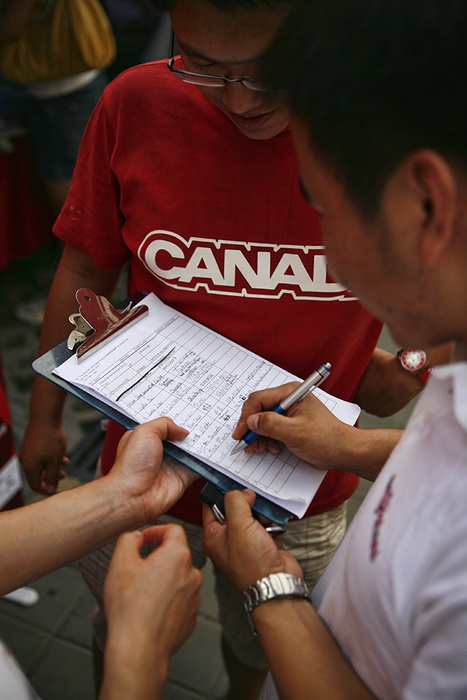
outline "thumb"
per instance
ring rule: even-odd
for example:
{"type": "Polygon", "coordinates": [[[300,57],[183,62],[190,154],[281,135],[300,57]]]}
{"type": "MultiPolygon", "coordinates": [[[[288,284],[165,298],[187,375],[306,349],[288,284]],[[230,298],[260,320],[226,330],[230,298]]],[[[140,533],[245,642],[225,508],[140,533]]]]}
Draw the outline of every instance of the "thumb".
{"type": "Polygon", "coordinates": [[[256,494],[250,489],[244,489],[246,490],[239,491],[235,490],[227,492],[224,496],[224,503],[227,523],[230,527],[235,528],[240,524],[242,525],[249,522],[253,517],[251,510],[256,498],[256,494]]]}

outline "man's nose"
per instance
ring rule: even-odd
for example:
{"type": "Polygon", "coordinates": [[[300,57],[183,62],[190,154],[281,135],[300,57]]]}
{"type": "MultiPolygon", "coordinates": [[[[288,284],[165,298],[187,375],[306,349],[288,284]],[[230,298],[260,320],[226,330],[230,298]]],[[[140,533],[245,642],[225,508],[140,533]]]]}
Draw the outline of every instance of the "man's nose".
{"type": "Polygon", "coordinates": [[[252,90],[244,86],[241,82],[229,83],[225,82],[225,86],[222,90],[221,101],[227,110],[240,116],[247,115],[261,104],[261,93],[252,90]]]}

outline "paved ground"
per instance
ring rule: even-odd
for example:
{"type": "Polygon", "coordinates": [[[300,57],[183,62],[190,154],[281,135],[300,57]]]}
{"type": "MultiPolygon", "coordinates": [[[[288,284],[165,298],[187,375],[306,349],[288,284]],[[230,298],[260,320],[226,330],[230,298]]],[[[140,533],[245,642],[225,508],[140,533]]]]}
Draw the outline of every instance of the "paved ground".
{"type": "MultiPolygon", "coordinates": [[[[0,635],[16,654],[29,678],[43,700],[88,700],[93,697],[92,663],[90,647],[91,635],[90,620],[94,605],[75,563],[30,584],[40,593],[39,603],[30,608],[22,608],[8,601],[0,600],[0,635]]],[[[29,259],[12,264],[0,274],[0,348],[3,359],[16,443],[20,443],[27,420],[28,397],[32,380],[31,362],[35,358],[40,327],[19,319],[17,313],[25,312],[24,305],[46,294],[59,254],[58,246],[50,244],[29,259]]],[[[226,678],[219,650],[220,631],[211,570],[207,567],[197,628],[191,638],[175,656],[170,667],[170,679],[164,696],[165,700],[221,699],[226,692],[226,678]]],[[[70,470],[74,474],[66,479],[63,488],[70,488],[91,477],[100,442],[99,422],[101,416],[75,399],[67,401],[66,422],[72,459],[70,470]]],[[[363,416],[363,425],[370,427],[382,426],[403,427],[411,407],[387,422],[363,416]]],[[[351,501],[350,512],[351,517],[367,490],[363,483],[351,501]]],[[[24,486],[24,498],[27,502],[36,497],[24,486]]],[[[391,342],[384,335],[382,345],[391,349],[391,342]]]]}

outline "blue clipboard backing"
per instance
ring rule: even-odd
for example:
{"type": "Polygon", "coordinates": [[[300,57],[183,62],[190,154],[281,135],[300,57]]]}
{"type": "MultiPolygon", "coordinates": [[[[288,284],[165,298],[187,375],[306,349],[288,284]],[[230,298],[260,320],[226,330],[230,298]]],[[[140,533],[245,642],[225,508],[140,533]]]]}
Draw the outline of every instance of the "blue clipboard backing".
{"type": "MultiPolygon", "coordinates": [[[[71,394],[87,403],[100,412],[129,429],[135,428],[137,423],[115,409],[79,388],[54,374],[53,370],[72,356],[76,352],[68,350],[67,341],[64,341],[31,363],[34,371],[62,388],[71,394]]],[[[164,442],[164,452],[179,461],[185,466],[215,485],[218,489],[224,493],[231,490],[244,490],[246,487],[197,458],[187,453],[180,447],[171,443],[164,442]]],[[[285,525],[293,514],[262,496],[257,495],[253,511],[280,525],[285,525]]],[[[128,299],[122,305],[126,304],[128,299]]]]}

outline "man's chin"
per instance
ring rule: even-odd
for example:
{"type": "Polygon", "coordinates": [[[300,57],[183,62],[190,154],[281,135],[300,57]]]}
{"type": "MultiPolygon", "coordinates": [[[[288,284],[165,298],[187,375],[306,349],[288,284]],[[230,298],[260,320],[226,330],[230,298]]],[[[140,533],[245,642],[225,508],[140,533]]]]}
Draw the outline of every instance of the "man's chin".
{"type": "Polygon", "coordinates": [[[246,136],[255,140],[264,140],[272,138],[282,132],[288,125],[287,120],[278,120],[276,112],[262,114],[257,117],[249,118],[242,117],[228,112],[227,115],[234,125],[246,136]]]}

